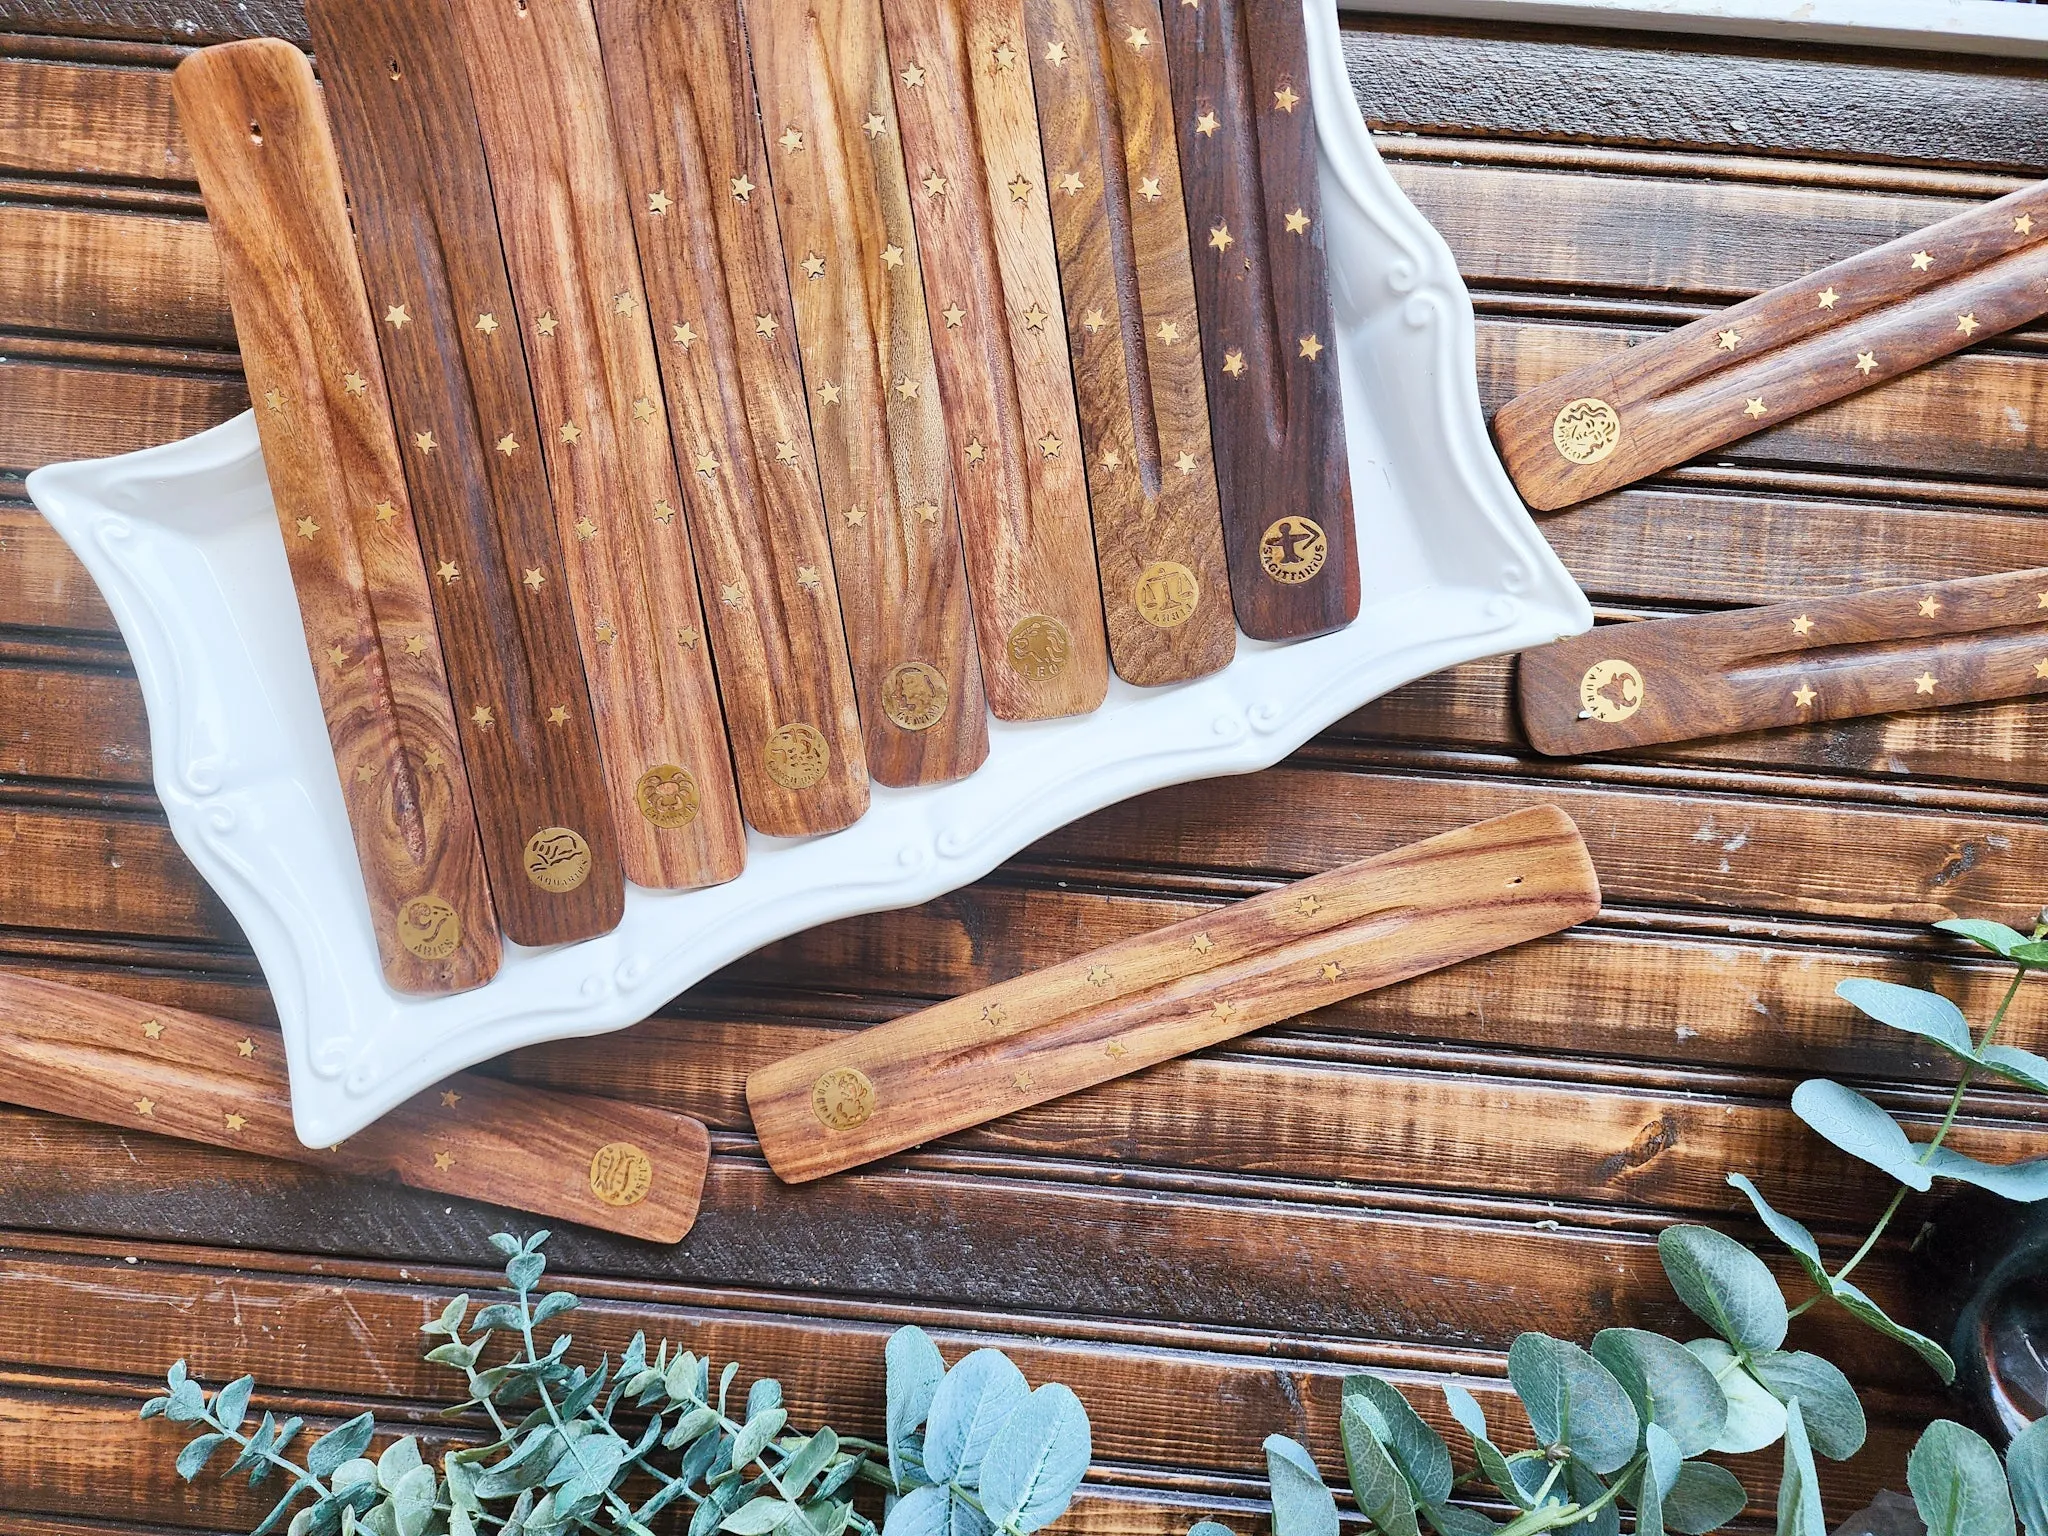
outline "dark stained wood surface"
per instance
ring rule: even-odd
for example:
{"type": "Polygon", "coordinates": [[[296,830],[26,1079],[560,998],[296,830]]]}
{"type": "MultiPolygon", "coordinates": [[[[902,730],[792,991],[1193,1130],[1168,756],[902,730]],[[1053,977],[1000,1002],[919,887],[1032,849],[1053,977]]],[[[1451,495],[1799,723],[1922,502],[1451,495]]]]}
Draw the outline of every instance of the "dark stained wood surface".
{"type": "MultiPolygon", "coordinates": [[[[1919,926],[1953,912],[2027,921],[2048,893],[2048,717],[2026,702],[1848,721],[1566,763],[1532,756],[1512,707],[1512,667],[1487,660],[1403,689],[1332,727],[1278,772],[1168,791],[1091,818],[942,901],[818,929],[741,962],[630,1032],[521,1052],[490,1069],[538,1085],[631,1095],[705,1119],[718,1150],[698,1227],[674,1250],[561,1230],[557,1262],[594,1300],[578,1324],[603,1349],[646,1327],[781,1376],[796,1414],[860,1434],[879,1429],[882,1337],[899,1321],[1009,1348],[1031,1376],[1068,1381],[1094,1413],[1098,1465],[1065,1530],[1090,1536],[1176,1536],[1204,1512],[1253,1526],[1265,1432],[1301,1435],[1335,1471],[1337,1377],[1362,1365],[1393,1372],[1444,1428],[1438,1383],[1459,1374],[1494,1412],[1511,1335],[1533,1325],[1579,1338],[1616,1321],[1686,1327],[1654,1261],[1654,1232],[1673,1219],[1711,1219],[1756,1237],[1721,1174],[1743,1168],[1834,1244],[1871,1217],[1887,1192],[1798,1127],[1785,1102],[1801,1076],[1833,1074],[1911,1116],[1938,1116],[1948,1065],[1832,998],[1849,973],[1940,987],[1981,1015],[1999,978],[1919,926]],[[779,1186],[750,1139],[745,1074],[860,1027],[1464,822],[1543,801],[1562,805],[1583,831],[1606,889],[1601,917],[1573,932],[1460,965],[800,1191],[779,1186]]],[[[306,41],[297,6],[269,0],[0,0],[0,230],[34,231],[43,258],[0,262],[0,964],[271,1027],[268,997],[229,918],[174,848],[153,801],[140,699],[103,603],[19,493],[24,469],[185,436],[247,405],[185,149],[170,128],[166,71],[188,44],[265,29],[306,41]]],[[[1346,63],[1397,179],[1449,239],[1479,303],[1481,392],[1488,404],[2041,176],[2048,68],[1992,61],[1350,17],[1346,63]]],[[[226,1530],[259,1514],[230,1490],[175,1479],[168,1435],[132,1415],[162,1366],[181,1353],[214,1380],[251,1367],[272,1400],[329,1420],[365,1405],[427,1423],[448,1389],[411,1332],[450,1293],[488,1285],[483,1242],[505,1213],[24,1111],[0,1115],[0,1536],[226,1530]]],[[[1661,617],[2048,565],[2048,333],[2037,326],[1540,523],[1599,607],[1661,617]]],[[[1909,1355],[1814,1312],[1797,1326],[1870,1389],[1872,1445],[1826,1481],[1837,1514],[1899,1479],[1917,1426],[1947,1406],[1909,1355]]],[[[1987,1157],[2037,1149],[2048,1120],[2037,1099],[1984,1093],[1971,1136],[1987,1157]]],[[[1864,1265],[1873,1292],[1922,1317],[1910,1221],[1864,1265]]],[[[2039,1049],[2048,1035],[2029,989],[2012,1038],[2039,1049]]],[[[1764,1514],[1777,1484],[1770,1458],[1741,1470],[1764,1514]]]]}

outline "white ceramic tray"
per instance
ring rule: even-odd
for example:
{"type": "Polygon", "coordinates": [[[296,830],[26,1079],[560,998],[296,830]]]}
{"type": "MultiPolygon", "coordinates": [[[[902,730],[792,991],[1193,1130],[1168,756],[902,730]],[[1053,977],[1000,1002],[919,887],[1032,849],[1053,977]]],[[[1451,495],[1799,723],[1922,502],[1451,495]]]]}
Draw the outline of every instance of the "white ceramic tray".
{"type": "Polygon", "coordinates": [[[446,1075],[513,1047],[627,1026],[723,964],[775,939],[835,918],[920,902],[971,881],[1037,837],[1117,800],[1170,783],[1267,767],[1334,720],[1398,685],[1447,666],[1589,628],[1590,608],[1536,530],[1493,454],[1476,397],[1473,312],[1449,250],[1386,176],[1349,92],[1332,0],[1308,0],[1323,203],[1364,586],[1362,617],[1340,633],[1287,647],[1241,640],[1238,659],[1220,675],[1177,687],[1144,691],[1113,681],[1106,706],[1086,718],[1022,725],[992,723],[989,760],[967,781],[928,790],[875,789],[871,811],[850,830],[807,841],[752,838],[745,874],[724,887],[680,894],[630,888],[622,925],[605,937],[550,950],[513,948],[488,987],[423,1001],[385,987],[252,420],[247,414],[189,440],[109,460],[51,466],[30,476],[29,493],[99,582],[132,654],[149,712],[156,787],[178,842],[242,924],[274,994],[289,1060],[296,1130],[308,1145],[331,1145],[446,1075]]]}

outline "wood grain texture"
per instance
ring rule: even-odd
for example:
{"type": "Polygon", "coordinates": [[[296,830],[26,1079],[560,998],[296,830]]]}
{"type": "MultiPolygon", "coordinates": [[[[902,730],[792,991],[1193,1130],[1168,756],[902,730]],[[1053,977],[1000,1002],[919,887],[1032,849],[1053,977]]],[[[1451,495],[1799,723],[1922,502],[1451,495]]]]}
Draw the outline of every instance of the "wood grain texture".
{"type": "Polygon", "coordinates": [[[737,0],[674,6],[651,0],[596,0],[597,20],[633,225],[647,281],[678,462],[686,467],[688,513],[742,807],[751,826],[771,835],[807,835],[839,830],[859,818],[868,804],[868,778],[831,548],[827,535],[776,214],[737,0]]]}
{"type": "MultiPolygon", "coordinates": [[[[1098,561],[1113,664],[1125,681],[1152,686],[1205,675],[1229,664],[1235,645],[1189,246],[1159,0],[1024,0],[1026,45],[1035,84],[1088,473],[1098,561]]],[[[1227,230],[1211,245],[1231,243],[1227,230]]]]}
{"type": "Polygon", "coordinates": [[[1562,812],[1543,807],[1431,839],[1263,896],[960,998],[759,1070],[747,1079],[748,1103],[764,1156],[786,1181],[803,1183],[1208,1046],[1366,991],[1583,921],[1600,908],[1598,881],[1577,830],[1562,812]]]}
{"type": "Polygon", "coordinates": [[[679,1242],[694,1222],[709,1155],[708,1132],[695,1119],[637,1105],[552,1094],[463,1073],[449,1078],[333,1148],[307,1148],[294,1133],[284,1055],[273,1036],[260,1042],[237,1023],[10,974],[0,975],[0,1060],[8,1064],[0,1094],[9,1103],[401,1183],[568,1220],[657,1242],[679,1242]]]}
{"type": "Polygon", "coordinates": [[[578,649],[565,641],[576,629],[521,339],[466,76],[443,0],[315,0],[307,7],[351,194],[354,222],[394,410],[411,450],[402,452],[432,583],[466,762],[478,786],[478,820],[500,923],[511,940],[531,947],[572,942],[611,930],[623,915],[623,873],[591,703],[578,649]],[[570,886],[530,860],[566,828],[589,855],[584,878],[570,886]]]}
{"type": "Polygon", "coordinates": [[[310,68],[297,49],[259,40],[197,54],[180,66],[174,86],[230,281],[245,368],[257,397],[257,427],[354,838],[385,978],[401,992],[455,992],[485,983],[498,967],[500,944],[418,538],[412,521],[368,306],[351,241],[339,169],[310,68]]]}
{"type": "Polygon", "coordinates": [[[558,528],[627,879],[650,888],[698,887],[731,879],[744,863],[744,832],[719,710],[683,499],[668,433],[662,386],[588,0],[546,0],[522,8],[492,0],[451,0],[481,124],[494,199],[546,452],[558,528]]]}
{"type": "Polygon", "coordinates": [[[1106,695],[1109,666],[1069,356],[1063,340],[1061,292],[1029,67],[1017,55],[1024,38],[1021,0],[891,0],[883,8],[898,126],[910,179],[928,312],[953,452],[953,469],[985,687],[994,714],[1010,721],[1091,712],[1106,695]]]}
{"type": "Polygon", "coordinates": [[[1219,0],[1215,5],[1162,7],[1188,223],[1196,241],[1194,271],[1227,555],[1237,622],[1249,636],[1271,640],[1300,638],[1341,628],[1357,616],[1360,600],[1357,550],[1317,177],[1304,18],[1289,0],[1219,0]]]}
{"type": "Polygon", "coordinates": [[[1624,360],[1595,364],[1519,396],[1494,414],[1494,430],[1504,461],[1523,496],[1539,509],[1566,507],[1880,383],[2048,313],[2048,183],[2029,188],[1829,267],[1629,350],[1624,360]]]}
{"type": "Polygon", "coordinates": [[[987,755],[987,707],[972,627],[948,442],[911,209],[910,187],[895,120],[879,0],[823,0],[802,6],[756,1],[746,17],[786,266],[810,399],[818,468],[862,714],[868,766],[876,781],[894,786],[950,781],[973,771],[987,755]]]}
{"type": "Polygon", "coordinates": [[[0,57],[0,169],[70,177],[103,177],[191,184],[196,175],[175,116],[168,75],[162,71],[0,57]]]}
{"type": "Polygon", "coordinates": [[[77,334],[98,333],[233,346],[234,330],[212,237],[199,220],[130,213],[120,220],[118,254],[102,241],[116,233],[106,222],[66,209],[0,204],[0,314],[11,325],[32,314],[39,329],[77,334]]]}
{"type": "Polygon", "coordinates": [[[1523,726],[1537,751],[1567,755],[1848,717],[2031,695],[2048,688],[2048,568],[1952,582],[1895,587],[1881,592],[1599,629],[1523,653],[1518,679],[1523,726]]]}

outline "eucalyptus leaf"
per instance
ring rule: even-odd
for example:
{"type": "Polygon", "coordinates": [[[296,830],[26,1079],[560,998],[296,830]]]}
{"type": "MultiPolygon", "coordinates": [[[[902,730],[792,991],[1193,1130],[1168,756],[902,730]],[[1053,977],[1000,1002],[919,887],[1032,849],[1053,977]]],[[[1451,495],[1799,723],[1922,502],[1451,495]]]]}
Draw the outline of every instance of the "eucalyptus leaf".
{"type": "Polygon", "coordinates": [[[1947,1146],[1940,1146],[1926,1155],[1925,1168],[1935,1176],[1954,1179],[1988,1190],[2015,1203],[2033,1203],[2048,1197],[2048,1156],[2011,1164],[1989,1164],[1962,1154],[1947,1146]]]}
{"type": "Polygon", "coordinates": [[[1563,1481],[1574,1504],[1595,1511],[1569,1527],[1574,1536],[1620,1536],[1620,1511],[1617,1498],[1600,1502],[1608,1486],[1575,1456],[1565,1465],[1563,1481]]]}
{"type": "Polygon", "coordinates": [[[1051,1382],[1038,1388],[1010,1415],[989,1443],[983,1461],[978,1494],[985,1514],[999,1530],[1025,1536],[1055,1521],[1067,1510],[1086,1473],[1093,1450],[1088,1415],[1076,1395],[1066,1386],[1051,1382]]]}
{"type": "Polygon", "coordinates": [[[1919,1160],[1918,1153],[1903,1129],[1888,1113],[1860,1093],[1824,1078],[1802,1082],[1792,1096],[1793,1111],[1815,1132],[1842,1151],[1881,1170],[1914,1191],[1930,1189],[1933,1176],[1919,1160]]]}
{"type": "Polygon", "coordinates": [[[828,1427],[810,1436],[792,1450],[778,1470],[778,1479],[789,1498],[801,1500],[813,1480],[837,1452],[839,1443],[836,1433],[828,1427]]]}
{"type": "Polygon", "coordinates": [[[1451,1505],[1429,1505],[1422,1508],[1422,1516],[1439,1536],[1495,1536],[1503,1529],[1497,1523],[1473,1510],[1451,1505]]]}
{"type": "Polygon", "coordinates": [[[183,1447],[176,1460],[176,1471],[183,1480],[189,1482],[195,1479],[204,1468],[212,1454],[227,1440],[227,1435],[216,1433],[207,1433],[194,1438],[183,1447]]]}
{"type": "Polygon", "coordinates": [[[1780,1402],[1800,1399],[1804,1426],[1813,1449],[1830,1460],[1843,1461],[1861,1449],[1867,1434],[1866,1416],[1852,1384],[1838,1368],[1820,1356],[1806,1352],[1767,1351],[1752,1357],[1746,1369],[1780,1402]]]}
{"type": "Polygon", "coordinates": [[[545,1294],[534,1308],[532,1322],[537,1326],[564,1312],[574,1309],[578,1304],[577,1296],[565,1291],[556,1291],[545,1294]]]}
{"type": "Polygon", "coordinates": [[[1235,1532],[1229,1527],[1213,1520],[1201,1520],[1188,1529],[1186,1536],[1236,1536],[1235,1532]]]}
{"type": "Polygon", "coordinates": [[[166,1416],[175,1422],[195,1422],[204,1418],[207,1411],[206,1395],[196,1382],[189,1379],[180,1379],[172,1388],[167,1399],[166,1416]]]}
{"type": "Polygon", "coordinates": [[[430,1466],[416,1465],[399,1479],[396,1487],[391,1490],[390,1505],[397,1536],[423,1536],[434,1514],[437,1489],[435,1473],[430,1466]]]}
{"type": "Polygon", "coordinates": [[[1955,1364],[1944,1348],[1934,1340],[1891,1319],[1869,1296],[1848,1281],[1836,1281],[1831,1293],[1835,1301],[1866,1324],[1912,1349],[1935,1370],[1944,1384],[1952,1384],[1956,1374],[1955,1364]]]}
{"type": "Polygon", "coordinates": [[[1274,1433],[1264,1441],[1273,1509],[1273,1536],[1339,1536],[1339,1520],[1333,1496],[1308,1452],[1292,1439],[1274,1433]]]}
{"type": "Polygon", "coordinates": [[[1381,1417],[1377,1426],[1367,1416],[1367,1404],[1359,1399],[1345,1401],[1340,1416],[1340,1432],[1350,1485],[1359,1509],[1386,1536],[1419,1536],[1416,1494],[1391,1454],[1379,1429],[1385,1422],[1381,1417]]]}
{"type": "Polygon", "coordinates": [[[892,1481],[899,1493],[910,1487],[908,1476],[910,1437],[924,1425],[935,1393],[947,1370],[936,1345],[922,1329],[913,1325],[897,1329],[890,1337],[885,1348],[886,1376],[886,1433],[892,1481]]]}
{"type": "Polygon", "coordinates": [[[1658,1254],[1672,1286],[1683,1303],[1725,1339],[1747,1351],[1778,1348],[1783,1342],[1789,1323],[1782,1291],[1767,1267],[1743,1245],[1715,1229],[1694,1225],[1666,1227],[1658,1236],[1658,1254]]]}
{"type": "Polygon", "coordinates": [[[779,1407],[771,1407],[751,1416],[735,1438],[732,1454],[733,1466],[743,1468],[754,1461],[787,1423],[787,1411],[779,1407]]]}
{"type": "Polygon", "coordinates": [[[737,1536],[764,1536],[787,1525],[799,1512],[797,1506],[779,1498],[763,1496],[753,1499],[724,1518],[718,1528],[737,1536]]]}
{"type": "Polygon", "coordinates": [[[882,1536],[990,1536],[993,1526],[980,1511],[955,1495],[949,1487],[925,1486],[912,1491],[895,1502],[884,1523],[882,1536]]]}
{"type": "Polygon", "coordinates": [[[417,1440],[411,1436],[404,1436],[392,1442],[378,1458],[375,1464],[377,1482],[387,1492],[394,1491],[400,1479],[422,1463],[417,1440]]]}
{"type": "Polygon", "coordinates": [[[330,1489],[338,1493],[357,1486],[367,1486],[374,1490],[379,1487],[378,1463],[365,1457],[345,1462],[330,1475],[328,1482],[330,1489]]]}
{"type": "Polygon", "coordinates": [[[1937,921],[1934,925],[1936,929],[1954,934],[1969,940],[2006,958],[2012,958],[2015,951],[2029,942],[2025,936],[2002,924],[1988,920],[1966,918],[1937,921]]]}
{"type": "Polygon", "coordinates": [[[940,1484],[957,1481],[970,1486],[977,1480],[987,1447],[1006,1420],[1029,1397],[1029,1386],[1016,1366],[997,1350],[985,1348],[971,1352],[951,1368],[933,1393],[922,1454],[927,1475],[940,1484]]]}
{"type": "Polygon", "coordinates": [[[2028,1426],[2012,1439],[2006,1454],[2006,1468],[2018,1517],[2024,1523],[2026,1536],[2048,1536],[2048,1419],[2041,1419],[2028,1426]]]}
{"type": "Polygon", "coordinates": [[[374,1416],[365,1412],[346,1421],[323,1435],[309,1447],[306,1459],[307,1470],[314,1478],[323,1480],[343,1463],[360,1455],[368,1445],[374,1432],[374,1416]]]}
{"type": "Polygon", "coordinates": [[[1592,1340],[1591,1354],[1617,1378],[1634,1403],[1646,1429],[1656,1427],[1677,1445],[1681,1460],[1709,1449],[1724,1431],[1728,1410],[1726,1398],[1712,1371],[1684,1346],[1660,1334],[1632,1328],[1605,1329],[1592,1340]]]}
{"type": "Polygon", "coordinates": [[[1828,1536],[1817,1474],[1799,1400],[1795,1398],[1785,1406],[1786,1418],[1784,1461],[1778,1498],[1777,1516],[1779,1536],[1828,1536]]]}
{"type": "Polygon", "coordinates": [[[1644,1451],[1644,1486],[1653,1487],[1660,1498],[1672,1490],[1686,1459],[1677,1441],[1658,1424],[1646,1425],[1644,1451]]]}
{"type": "Polygon", "coordinates": [[[1507,1365],[1509,1378],[1524,1406],[1541,1446],[1564,1444],[1587,1469],[1598,1474],[1611,1473],[1625,1464],[1635,1452],[1641,1433],[1636,1409],[1622,1385],[1595,1357],[1579,1346],[1538,1333],[1521,1334],[1510,1348],[1507,1365]]]}
{"type": "Polygon", "coordinates": [[[255,1376],[245,1374],[221,1388],[215,1396],[212,1407],[216,1420],[228,1431],[238,1431],[246,1418],[250,1401],[255,1385],[255,1376]]]}
{"type": "Polygon", "coordinates": [[[2015,1516],[2005,1473],[1995,1450],[1979,1434],[1954,1421],[1939,1419],[1928,1426],[1908,1457],[1907,1482],[1928,1536],[2015,1536],[2015,1516]]]}
{"type": "Polygon", "coordinates": [[[1816,1239],[1804,1224],[1775,1210],[1754,1183],[1742,1173],[1729,1173],[1727,1183],[1744,1194],[1766,1226],[1791,1252],[1809,1279],[1824,1291],[1832,1291],[1832,1284],[1816,1239]]]}
{"type": "Polygon", "coordinates": [[[783,1395],[779,1381],[773,1378],[763,1377],[754,1381],[749,1389],[744,1418],[751,1420],[760,1414],[783,1405],[783,1395]]]}
{"type": "Polygon", "coordinates": [[[1345,1377],[1341,1389],[1342,1401],[1362,1400],[1375,1406],[1386,1428],[1384,1446],[1413,1488],[1419,1504],[1442,1504],[1450,1498],[1455,1479],[1449,1449],[1434,1429],[1418,1414],[1398,1388],[1376,1376],[1362,1373],[1345,1377]]]}
{"type": "Polygon", "coordinates": [[[1717,1452],[1740,1455],[1760,1450],[1776,1442],[1785,1433],[1786,1417],[1785,1407],[1742,1368],[1741,1359],[1727,1343],[1717,1338],[1689,1341],[1685,1346],[1714,1376],[1727,1402],[1727,1415],[1721,1435],[1707,1448],[1717,1452]]]}
{"type": "Polygon", "coordinates": [[[530,1292],[538,1283],[546,1267],[545,1255],[537,1251],[526,1251],[510,1259],[506,1266],[506,1274],[514,1289],[521,1293],[530,1292]]]}
{"type": "Polygon", "coordinates": [[[1973,1056],[1973,1037],[1966,1018],[1953,1002],[1937,993],[1870,978],[1851,978],[1838,983],[1835,993],[1869,1017],[1892,1028],[1933,1041],[1953,1054],[1968,1060],[1973,1056]]]}
{"type": "MultiPolygon", "coordinates": [[[[731,1385],[739,1370],[738,1361],[728,1361],[721,1371],[718,1384],[716,1406],[721,1416],[725,1415],[727,1408],[727,1399],[731,1385]]],[[[708,1359],[706,1365],[708,1371],[708,1359]]]]}
{"type": "Polygon", "coordinates": [[[1989,1071],[2040,1092],[2048,1092],[2048,1059],[2019,1047],[1994,1043],[1984,1047],[1978,1054],[1979,1063],[1989,1071]]]}
{"type": "Polygon", "coordinates": [[[1489,1438],[1489,1429],[1483,1410],[1467,1388],[1455,1383],[1446,1383],[1442,1389],[1452,1415],[1472,1439],[1479,1468],[1503,1498],[1524,1509],[1530,1507],[1530,1502],[1506,1458],[1489,1438]]]}
{"type": "MultiPolygon", "coordinates": [[[[1638,1478],[1634,1502],[1637,1514],[1634,1536],[1664,1536],[1663,1501],[1667,1481],[1674,1484],[1682,1460],[1673,1460],[1670,1465],[1670,1476],[1668,1480],[1661,1475],[1658,1463],[1658,1452],[1653,1450],[1638,1478]]],[[[1670,1448],[1664,1454],[1676,1458],[1676,1452],[1670,1438],[1654,1425],[1647,1427],[1647,1434],[1661,1437],[1661,1446],[1670,1448]]]]}
{"type": "Polygon", "coordinates": [[[1682,1464],[1675,1482],[1663,1501],[1663,1516],[1666,1529],[1687,1536],[1705,1536],[1739,1516],[1747,1505],[1747,1494],[1739,1480],[1726,1468],[1711,1462],[1692,1460],[1682,1464]]]}

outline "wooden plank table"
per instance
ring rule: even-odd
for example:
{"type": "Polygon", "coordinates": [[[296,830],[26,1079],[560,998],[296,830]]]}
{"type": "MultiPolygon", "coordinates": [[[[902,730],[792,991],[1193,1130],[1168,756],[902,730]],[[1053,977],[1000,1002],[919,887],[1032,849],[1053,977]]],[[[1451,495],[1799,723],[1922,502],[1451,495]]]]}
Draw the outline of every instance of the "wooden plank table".
{"type": "MultiPolygon", "coordinates": [[[[1920,926],[1950,913],[2028,922],[2048,893],[2048,729],[2025,704],[1864,721],[1580,764],[1534,759],[1519,740],[1500,660],[1431,678],[1358,713],[1267,774],[1168,790],[1065,829],[949,899],[817,930],[726,970],[627,1034],[519,1053],[493,1068],[527,1081],[644,1097],[706,1118],[719,1154],[696,1233],[672,1251],[563,1231],[555,1259],[595,1299],[577,1331],[613,1351],[638,1326],[780,1375],[797,1420],[879,1431],[882,1336],[902,1320],[1008,1347],[1032,1377],[1068,1381],[1094,1413],[1097,1463],[1067,1530],[1160,1536],[1259,1498],[1263,1434],[1302,1435],[1334,1470],[1337,1378],[1358,1365],[1396,1372],[1439,1421],[1444,1373],[1493,1380],[1520,1327],[1580,1338],[1613,1321],[1686,1328],[1654,1262],[1653,1234],[1672,1219],[1739,1220],[1723,1170],[1745,1169],[1831,1240],[1857,1234],[1886,1190],[1806,1135],[1785,1106],[1796,1078],[1826,1071],[1927,1114],[1940,1068],[1831,999],[1845,972],[1935,983],[1980,1007],[1991,981],[1920,926]],[[1449,971],[799,1192],[778,1187],[750,1142],[740,1085],[750,1067],[826,1037],[1353,856],[1545,799],[1579,820],[1611,905],[1574,934],[1449,971]]],[[[273,0],[0,0],[0,964],[268,1024],[268,1001],[240,933],[172,844],[152,795],[141,700],[105,607],[21,493],[27,469],[183,437],[246,404],[219,274],[167,93],[182,48],[255,30],[305,40],[298,6],[273,0]]],[[[2042,174],[2048,66],[1354,16],[1345,37],[1353,84],[1400,182],[1447,236],[1478,299],[1480,388],[1489,405],[1585,360],[2042,174]]],[[[0,1536],[249,1526],[253,1496],[174,1478],[171,1437],[133,1411],[174,1355],[215,1381],[246,1365],[295,1412],[425,1418],[446,1381],[420,1362],[416,1325],[453,1289],[483,1287],[494,1212],[23,1112],[0,1110],[0,1536]]],[[[2048,331],[2031,330],[1542,524],[1597,606],[1614,613],[1679,611],[2048,563],[2048,331]]],[[[1941,1399],[1905,1352],[1818,1316],[1800,1324],[1871,1390],[1872,1447],[1825,1479],[1839,1511],[1901,1477],[1905,1447],[1941,1399]]],[[[1986,1094],[1980,1148],[2039,1147],[2040,1102],[1986,1094]]],[[[1907,1223],[1859,1274],[1913,1317],[1907,1223]]],[[[2018,1041],[2042,1047],[2041,1010],[2022,1004],[2018,1041]]],[[[1745,1471],[1762,1500],[1776,1487],[1771,1460],[1745,1471]]]]}

